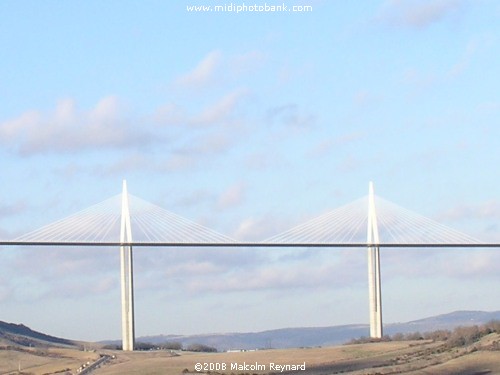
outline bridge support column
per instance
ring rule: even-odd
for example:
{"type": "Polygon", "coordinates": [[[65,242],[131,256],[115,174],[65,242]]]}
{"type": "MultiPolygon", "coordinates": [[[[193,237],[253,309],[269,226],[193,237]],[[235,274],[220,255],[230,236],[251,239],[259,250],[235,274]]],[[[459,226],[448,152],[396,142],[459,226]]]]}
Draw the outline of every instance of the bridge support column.
{"type": "MultiPolygon", "coordinates": [[[[134,302],[133,283],[133,257],[132,246],[120,246],[121,264],[121,296],[122,318],[122,349],[125,351],[133,351],[135,342],[134,302]]],[[[122,243],[131,243],[132,239],[129,208],[128,201],[128,195],[126,181],[123,181],[122,202],[120,241],[122,243]]]]}
{"type": "Polygon", "coordinates": [[[368,250],[368,275],[369,297],[370,327],[370,338],[381,339],[383,335],[382,318],[381,287],[380,262],[379,234],[376,214],[373,183],[370,181],[369,188],[368,224],[367,238],[368,250]]]}

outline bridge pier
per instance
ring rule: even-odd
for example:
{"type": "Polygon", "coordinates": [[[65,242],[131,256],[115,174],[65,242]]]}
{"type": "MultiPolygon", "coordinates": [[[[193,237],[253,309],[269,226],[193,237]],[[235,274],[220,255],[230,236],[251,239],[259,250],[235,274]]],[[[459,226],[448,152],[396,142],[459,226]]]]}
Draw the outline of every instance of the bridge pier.
{"type": "Polygon", "coordinates": [[[382,318],[381,287],[380,262],[379,234],[375,207],[374,190],[372,181],[369,185],[368,229],[367,233],[368,255],[368,275],[369,297],[370,329],[370,337],[376,339],[381,339],[383,335],[382,318]]]}
{"type": "MultiPolygon", "coordinates": [[[[134,302],[133,283],[133,255],[132,246],[120,246],[121,270],[121,296],[122,318],[122,350],[127,351],[133,351],[135,342],[134,302]]],[[[120,239],[120,243],[132,243],[132,238],[128,200],[128,195],[126,181],[123,181],[121,222],[120,239]]]]}

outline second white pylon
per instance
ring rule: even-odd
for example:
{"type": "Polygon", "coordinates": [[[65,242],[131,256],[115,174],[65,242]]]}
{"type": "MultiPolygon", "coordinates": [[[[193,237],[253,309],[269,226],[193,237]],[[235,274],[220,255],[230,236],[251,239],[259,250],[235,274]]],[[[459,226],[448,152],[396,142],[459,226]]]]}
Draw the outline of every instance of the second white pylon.
{"type": "Polygon", "coordinates": [[[367,235],[368,257],[368,274],[369,296],[370,326],[370,338],[381,339],[383,335],[382,318],[381,288],[379,236],[375,204],[375,200],[373,182],[369,182],[368,224],[367,235]]]}
{"type": "MultiPolygon", "coordinates": [[[[134,310],[133,275],[133,261],[132,246],[120,246],[121,264],[121,295],[122,317],[122,349],[125,351],[134,351],[135,335],[134,310]]],[[[127,187],[126,180],[123,181],[122,202],[120,241],[122,243],[132,243],[132,237],[127,187]]]]}

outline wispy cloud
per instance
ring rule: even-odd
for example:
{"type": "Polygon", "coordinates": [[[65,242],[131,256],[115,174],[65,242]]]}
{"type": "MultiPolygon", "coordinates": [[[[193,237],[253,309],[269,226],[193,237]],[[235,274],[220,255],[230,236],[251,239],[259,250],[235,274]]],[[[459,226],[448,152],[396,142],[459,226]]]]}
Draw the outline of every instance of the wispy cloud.
{"type": "Polygon", "coordinates": [[[216,201],[216,195],[207,190],[203,189],[195,190],[190,192],[186,192],[186,195],[180,197],[173,203],[175,207],[185,208],[186,207],[198,207],[206,203],[216,201]]]}
{"type": "Polygon", "coordinates": [[[23,202],[18,202],[10,204],[0,204],[0,219],[20,214],[26,210],[26,204],[23,202]]]}
{"type": "Polygon", "coordinates": [[[358,282],[357,278],[360,270],[364,270],[364,257],[346,253],[336,257],[331,257],[328,261],[319,255],[306,258],[296,261],[277,261],[267,260],[267,264],[263,264],[256,269],[245,269],[227,273],[223,280],[219,277],[190,280],[187,286],[191,292],[201,292],[222,293],[240,291],[278,290],[299,288],[306,289],[328,288],[334,285],[338,287],[350,285],[358,282]]]}
{"type": "Polygon", "coordinates": [[[238,89],[227,94],[211,105],[207,107],[200,113],[189,120],[189,123],[193,125],[201,125],[220,124],[223,122],[228,121],[233,114],[241,100],[248,94],[248,91],[244,89],[238,89]]]}
{"type": "Polygon", "coordinates": [[[270,149],[263,151],[253,153],[247,156],[245,161],[245,165],[249,168],[259,170],[263,170],[270,169],[274,167],[278,167],[279,165],[283,165],[283,158],[280,154],[276,148],[274,149],[270,149]]]}
{"type": "Polygon", "coordinates": [[[211,103],[207,105],[197,113],[191,113],[183,107],[174,103],[168,103],[159,107],[154,113],[152,117],[153,122],[162,127],[167,127],[174,126],[181,127],[185,126],[194,127],[199,127],[211,125],[220,125],[233,124],[235,120],[235,116],[238,108],[249,94],[249,90],[243,88],[239,88],[230,91],[217,98],[211,103]]]}
{"type": "Polygon", "coordinates": [[[99,248],[65,248],[54,249],[44,248],[25,248],[9,257],[5,258],[5,275],[10,279],[5,285],[5,292],[13,295],[16,300],[33,300],[52,298],[58,299],[79,298],[91,295],[105,294],[118,287],[118,279],[116,275],[119,269],[118,259],[111,250],[99,248]],[[9,276],[19,270],[23,270],[24,278],[18,279],[9,276]],[[84,271],[91,269],[91,273],[84,271]]]}
{"type": "Polygon", "coordinates": [[[465,4],[465,0],[389,0],[384,2],[376,18],[381,21],[396,26],[409,27],[417,29],[423,29],[446,18],[451,15],[461,11],[465,4]]]}
{"type": "Polygon", "coordinates": [[[2,302],[6,301],[10,299],[13,291],[11,287],[7,286],[8,284],[9,283],[2,279],[0,279],[0,302],[2,302]]]}
{"type": "Polygon", "coordinates": [[[219,50],[215,50],[208,53],[197,65],[194,69],[187,73],[177,78],[175,82],[177,86],[188,88],[199,88],[204,86],[213,81],[215,77],[215,74],[220,66],[222,59],[222,54],[219,50]]]}
{"type": "Polygon", "coordinates": [[[202,58],[192,70],[177,77],[173,82],[173,88],[188,90],[198,90],[219,85],[239,79],[242,77],[246,78],[249,75],[255,72],[263,66],[266,61],[266,55],[259,50],[253,50],[239,54],[224,54],[219,50],[212,50],[202,58]]]}
{"type": "Polygon", "coordinates": [[[158,135],[154,137],[144,128],[131,126],[123,115],[117,98],[112,96],[101,99],[90,111],[78,111],[74,100],[66,99],[59,102],[53,112],[46,114],[36,111],[29,111],[16,118],[0,123],[0,143],[23,155],[30,155],[44,153],[74,153],[86,150],[109,148],[118,149],[138,146],[142,147],[158,139],[158,135]]]}
{"type": "Polygon", "coordinates": [[[152,117],[153,122],[157,124],[165,126],[174,125],[181,125],[185,124],[186,120],[186,114],[183,108],[178,105],[174,103],[169,102],[157,108],[152,117]]]}
{"type": "Polygon", "coordinates": [[[229,66],[234,76],[238,77],[237,76],[249,74],[253,72],[264,64],[266,57],[263,53],[259,51],[254,50],[249,52],[233,56],[229,58],[229,66]]]}
{"type": "Polygon", "coordinates": [[[73,173],[81,173],[86,172],[101,177],[113,175],[122,176],[128,172],[139,171],[146,173],[163,173],[190,170],[211,162],[224,155],[234,145],[234,140],[225,134],[214,132],[209,132],[206,134],[198,135],[192,135],[184,140],[174,140],[165,147],[162,151],[162,155],[160,156],[142,152],[130,151],[112,161],[106,163],[93,166],[87,166],[71,163],[66,167],[58,169],[56,173],[69,177],[73,173]]]}
{"type": "Polygon", "coordinates": [[[500,219],[500,202],[496,200],[492,200],[484,202],[475,205],[467,204],[462,204],[448,210],[444,212],[439,215],[439,219],[458,221],[462,220],[489,219],[500,219]]]}
{"type": "Polygon", "coordinates": [[[356,92],[353,100],[356,107],[361,108],[369,107],[371,105],[375,104],[380,101],[380,97],[376,94],[371,91],[366,89],[363,89],[356,92]]]}
{"type": "Polygon", "coordinates": [[[489,277],[498,278],[500,267],[500,255],[495,251],[484,249],[467,249],[463,250],[457,249],[452,250],[448,249],[405,249],[405,252],[399,249],[385,250],[384,261],[384,269],[386,269],[386,275],[391,275],[391,277],[423,277],[425,278],[438,276],[456,279],[471,278],[482,278],[489,277]],[[449,252],[453,251],[453,257],[449,252]]]}
{"type": "Polygon", "coordinates": [[[495,44],[491,36],[485,35],[481,35],[483,36],[475,37],[469,40],[463,48],[463,52],[456,62],[450,67],[448,74],[451,78],[456,78],[462,74],[475,62],[474,59],[477,58],[480,52],[483,52],[491,49],[494,44],[495,44]]]}
{"type": "Polygon", "coordinates": [[[316,116],[303,113],[296,104],[284,104],[286,105],[277,106],[269,108],[266,112],[266,121],[272,126],[283,126],[289,130],[300,130],[309,129],[315,125],[316,121],[316,116]]]}
{"type": "Polygon", "coordinates": [[[292,225],[292,221],[287,218],[280,218],[270,215],[265,215],[260,217],[248,217],[240,222],[232,236],[233,237],[245,241],[261,241],[289,229],[292,225]]]}
{"type": "Polygon", "coordinates": [[[240,205],[244,200],[247,188],[245,182],[239,182],[226,189],[219,197],[216,205],[218,209],[222,210],[234,207],[240,205]]]}
{"type": "Polygon", "coordinates": [[[357,142],[365,137],[365,134],[360,132],[354,132],[352,133],[345,134],[335,138],[326,139],[321,141],[309,150],[310,151],[306,154],[310,157],[320,157],[332,153],[336,148],[345,146],[346,145],[357,142]]]}

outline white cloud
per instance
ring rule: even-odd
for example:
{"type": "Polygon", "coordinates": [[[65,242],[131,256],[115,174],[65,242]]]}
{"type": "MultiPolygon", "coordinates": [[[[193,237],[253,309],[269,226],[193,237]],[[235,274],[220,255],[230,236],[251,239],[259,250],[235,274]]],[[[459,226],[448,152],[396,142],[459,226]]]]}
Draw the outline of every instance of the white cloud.
{"type": "Polygon", "coordinates": [[[367,107],[374,104],[378,103],[380,99],[380,97],[376,94],[368,90],[364,89],[356,92],[354,96],[354,104],[358,107],[367,107]]]}
{"type": "Polygon", "coordinates": [[[338,170],[343,173],[347,173],[352,172],[361,168],[362,164],[362,162],[356,156],[350,155],[342,159],[337,167],[338,170]]]}
{"type": "Polygon", "coordinates": [[[465,0],[389,0],[384,3],[379,12],[378,19],[396,26],[410,27],[420,29],[425,28],[448,17],[449,16],[458,12],[464,7],[465,0]]]}
{"type": "Polygon", "coordinates": [[[462,204],[446,211],[439,215],[439,219],[459,221],[457,220],[494,219],[500,220],[500,202],[496,200],[491,200],[474,205],[468,204],[462,204]]]}
{"type": "Polygon", "coordinates": [[[287,218],[279,219],[272,216],[265,216],[261,217],[249,217],[240,222],[232,237],[242,240],[256,241],[260,241],[275,235],[289,229],[292,225],[291,221],[287,218]]]}
{"type": "Polygon", "coordinates": [[[449,76],[453,78],[461,75],[471,64],[476,55],[481,51],[490,50],[495,43],[492,37],[488,35],[483,35],[469,40],[465,46],[462,54],[456,63],[452,65],[448,72],[449,76]]]}
{"type": "Polygon", "coordinates": [[[214,50],[207,54],[198,64],[193,70],[188,73],[179,77],[176,81],[176,83],[178,86],[190,88],[198,88],[203,86],[213,81],[214,77],[217,70],[220,66],[222,59],[222,55],[220,51],[214,50]]]}
{"type": "Polygon", "coordinates": [[[214,84],[226,82],[236,79],[243,76],[247,76],[261,67],[265,61],[265,55],[259,51],[255,50],[240,54],[227,56],[223,55],[221,51],[217,50],[213,50],[201,59],[195,68],[174,80],[174,87],[186,89],[199,89],[207,87],[214,84]]]}
{"type": "Polygon", "coordinates": [[[348,133],[341,136],[320,141],[317,145],[316,145],[307,153],[309,157],[318,157],[330,154],[340,147],[357,142],[365,137],[365,134],[358,132],[354,132],[352,133],[348,133]]]}
{"type": "Polygon", "coordinates": [[[245,165],[249,168],[259,170],[264,170],[283,165],[283,158],[278,149],[275,148],[264,151],[253,153],[247,156],[245,161],[245,165]]]}
{"type": "Polygon", "coordinates": [[[193,156],[181,154],[173,154],[167,161],[161,164],[160,169],[167,171],[174,171],[183,170],[187,169],[192,168],[197,164],[196,160],[193,156]]]}
{"type": "Polygon", "coordinates": [[[219,197],[216,205],[218,209],[222,210],[234,207],[239,205],[243,202],[246,192],[246,184],[243,182],[238,182],[230,187],[222,193],[219,197]]]}
{"type": "Polygon", "coordinates": [[[304,114],[296,104],[288,104],[269,108],[266,113],[266,121],[272,126],[284,126],[288,130],[293,130],[297,131],[309,129],[316,123],[316,116],[309,114],[304,114]]]}
{"type": "Polygon", "coordinates": [[[236,111],[243,100],[249,93],[248,89],[240,88],[231,91],[220,97],[197,113],[190,113],[185,109],[178,105],[173,103],[168,103],[158,108],[152,116],[153,121],[161,126],[177,125],[180,129],[184,126],[197,127],[201,127],[209,125],[225,125],[229,124],[233,125],[238,122],[235,119],[236,111]]]}
{"type": "Polygon", "coordinates": [[[207,107],[199,114],[189,120],[190,124],[195,125],[221,124],[222,123],[228,121],[236,109],[242,98],[246,96],[248,92],[244,89],[238,89],[227,94],[211,105],[207,107]]]}
{"type": "Polygon", "coordinates": [[[337,286],[350,286],[359,282],[358,277],[360,271],[365,269],[364,256],[350,252],[344,252],[335,256],[330,256],[326,259],[317,252],[313,256],[295,260],[285,260],[279,259],[275,261],[268,259],[256,269],[241,269],[236,272],[228,271],[223,279],[219,276],[200,279],[193,279],[188,282],[187,286],[191,292],[224,292],[270,290],[276,290],[296,288],[313,289],[337,286]]]}
{"type": "Polygon", "coordinates": [[[472,278],[470,279],[498,278],[500,270],[500,255],[493,249],[428,249],[384,249],[381,255],[385,278],[391,278],[400,276],[407,277],[421,277],[425,278],[434,277],[445,277],[453,279],[472,278]]]}
{"type": "Polygon", "coordinates": [[[165,272],[165,276],[169,278],[173,277],[177,277],[187,275],[196,275],[199,277],[204,275],[219,274],[223,271],[223,267],[213,262],[206,260],[198,261],[192,260],[187,262],[178,264],[171,267],[165,272]]]}
{"type": "Polygon", "coordinates": [[[420,90],[430,88],[437,80],[436,74],[424,73],[417,69],[412,67],[405,70],[402,75],[402,81],[403,83],[414,87],[420,90]]]}
{"type": "Polygon", "coordinates": [[[198,207],[204,204],[204,203],[211,202],[215,201],[215,196],[210,192],[206,190],[201,189],[199,190],[194,190],[187,192],[185,196],[180,197],[173,203],[175,207],[198,207]]]}
{"type": "Polygon", "coordinates": [[[26,204],[22,202],[15,202],[17,203],[7,204],[0,204],[0,219],[5,218],[3,217],[8,217],[19,214],[25,211],[26,209],[26,204]]]}
{"type": "Polygon", "coordinates": [[[141,147],[153,141],[158,140],[158,136],[154,137],[143,128],[137,127],[132,127],[124,117],[117,98],[112,96],[101,99],[94,108],[88,111],[78,111],[74,101],[70,99],[61,100],[52,113],[45,114],[35,111],[29,111],[14,119],[6,121],[0,124],[0,142],[24,155],[29,155],[43,153],[74,153],[89,149],[141,147]]]}
{"type": "Polygon", "coordinates": [[[221,156],[233,146],[233,140],[225,134],[209,132],[201,136],[191,135],[179,146],[180,140],[174,140],[168,144],[168,147],[161,152],[165,156],[160,156],[148,153],[133,151],[128,152],[119,159],[95,166],[86,168],[80,165],[70,164],[66,167],[55,171],[69,178],[72,173],[78,173],[87,172],[100,177],[113,175],[122,176],[128,172],[132,171],[136,171],[158,173],[163,173],[197,168],[205,163],[209,163],[221,156]]]}
{"type": "Polygon", "coordinates": [[[10,294],[14,300],[22,300],[56,298],[80,298],[91,295],[105,294],[118,287],[119,259],[115,252],[107,248],[56,248],[44,247],[38,248],[30,247],[18,249],[2,258],[4,274],[3,276],[7,281],[4,292],[10,294]],[[12,276],[19,270],[23,270],[22,277],[12,276]]]}
{"type": "Polygon", "coordinates": [[[13,290],[9,284],[8,279],[7,281],[4,277],[0,278],[0,302],[8,301],[11,298],[13,290]]]}
{"type": "Polygon", "coordinates": [[[265,62],[266,56],[262,53],[258,51],[251,51],[246,53],[234,56],[230,58],[229,67],[230,65],[231,70],[235,76],[239,76],[245,74],[250,74],[258,68],[265,62]]]}
{"type": "Polygon", "coordinates": [[[173,103],[168,103],[157,108],[157,109],[153,115],[153,121],[161,125],[181,125],[186,122],[186,115],[183,109],[179,106],[173,103]]]}
{"type": "Polygon", "coordinates": [[[233,237],[242,240],[262,240],[262,239],[271,236],[267,232],[268,228],[264,227],[262,218],[261,221],[251,217],[242,221],[239,225],[233,237]]]}

